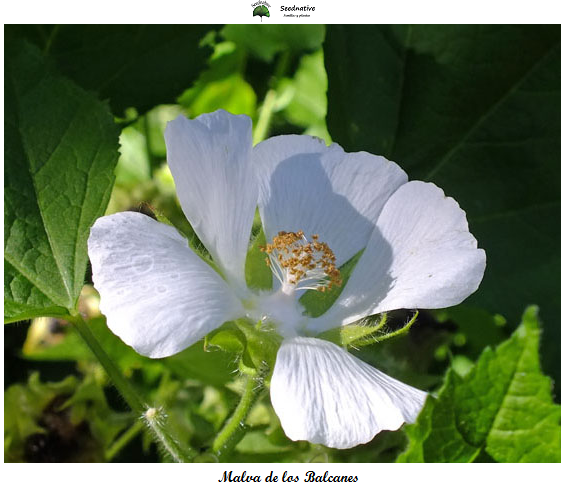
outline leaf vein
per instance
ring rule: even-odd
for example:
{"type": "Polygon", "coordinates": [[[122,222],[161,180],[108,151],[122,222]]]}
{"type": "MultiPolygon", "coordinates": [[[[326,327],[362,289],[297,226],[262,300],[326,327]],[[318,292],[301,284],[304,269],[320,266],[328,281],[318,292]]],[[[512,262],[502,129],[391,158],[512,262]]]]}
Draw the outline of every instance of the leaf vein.
{"type": "MultiPolygon", "coordinates": [[[[61,268],[58,259],[55,254],[54,246],[53,245],[47,229],[45,219],[41,211],[38,200],[38,194],[34,177],[30,165],[31,160],[26,146],[22,143],[22,149],[28,164],[27,168],[32,184],[38,211],[43,224],[45,233],[54,259],[58,267],[58,272],[64,286],[68,293],[69,291],[68,287],[62,275],[61,268]]],[[[66,303],[64,302],[57,302],[25,274],[21,268],[17,266],[14,258],[13,258],[9,259],[9,263],[51,300],[58,305],[66,303]]],[[[18,121],[20,112],[21,104],[18,94],[17,84],[13,77],[13,75],[10,71],[9,76],[13,88],[13,92],[16,106],[18,110],[15,116],[18,121]]],[[[16,129],[22,142],[25,142],[19,122],[16,129]]],[[[10,258],[10,257],[5,251],[5,257],[10,258]]]]}
{"type": "Polygon", "coordinates": [[[57,306],[62,306],[65,301],[61,299],[58,299],[53,296],[53,292],[50,292],[37,282],[37,280],[31,275],[20,265],[18,261],[13,258],[10,254],[5,251],[4,254],[4,259],[16,270],[43,294],[57,306]]]}

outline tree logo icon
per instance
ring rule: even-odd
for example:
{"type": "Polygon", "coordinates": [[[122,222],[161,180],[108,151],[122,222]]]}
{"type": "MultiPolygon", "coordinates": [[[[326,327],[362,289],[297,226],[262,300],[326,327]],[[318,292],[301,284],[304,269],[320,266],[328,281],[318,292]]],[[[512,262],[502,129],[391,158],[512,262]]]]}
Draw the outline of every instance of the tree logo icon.
{"type": "Polygon", "coordinates": [[[270,8],[271,6],[265,1],[261,0],[251,5],[254,7],[253,14],[253,16],[259,16],[261,21],[263,17],[270,17],[269,7],[270,8]]]}

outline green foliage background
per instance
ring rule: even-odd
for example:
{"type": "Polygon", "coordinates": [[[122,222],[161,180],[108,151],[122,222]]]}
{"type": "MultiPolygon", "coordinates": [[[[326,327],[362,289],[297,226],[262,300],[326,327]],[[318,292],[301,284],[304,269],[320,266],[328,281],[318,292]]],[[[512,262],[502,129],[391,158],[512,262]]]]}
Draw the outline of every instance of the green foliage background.
{"type": "MultiPolygon", "coordinates": [[[[357,355],[393,376],[433,393],[416,424],[396,432],[383,432],[370,443],[344,452],[287,440],[264,393],[248,417],[246,434],[226,460],[279,462],[330,461],[345,462],[560,461],[560,348],[559,251],[560,161],[560,26],[367,26],[265,25],[215,26],[6,26],[5,31],[5,412],[5,460],[10,461],[166,461],[135,413],[127,407],[70,320],[81,311],[91,332],[143,399],[168,411],[167,428],[196,451],[196,462],[218,459],[209,450],[213,438],[236,404],[242,389],[237,373],[255,351],[236,328],[219,332],[172,358],[151,361],[138,355],[113,335],[97,309],[97,292],[82,285],[91,283],[85,241],[96,217],[133,208],[174,224],[197,247],[202,247],[180,209],[167,167],[163,132],[166,122],[183,113],[191,117],[218,109],[250,115],[254,123],[254,142],[283,133],[306,133],[339,143],[348,151],[367,150],[398,162],[413,179],[432,180],[457,200],[468,215],[471,230],[487,253],[488,267],[481,288],[462,305],[441,311],[421,312],[408,335],[359,348],[357,355]]],[[[270,279],[252,265],[262,257],[251,247],[246,274],[249,283],[260,286],[270,279]]],[[[412,313],[395,311],[387,318],[388,333],[400,328],[412,313]]]]}

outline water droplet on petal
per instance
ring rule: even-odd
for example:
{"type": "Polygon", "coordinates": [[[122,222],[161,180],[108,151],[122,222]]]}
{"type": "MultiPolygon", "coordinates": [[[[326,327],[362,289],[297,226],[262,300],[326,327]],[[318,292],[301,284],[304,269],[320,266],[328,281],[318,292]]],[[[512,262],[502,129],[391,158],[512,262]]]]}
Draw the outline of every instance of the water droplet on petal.
{"type": "Polygon", "coordinates": [[[146,255],[141,255],[143,256],[138,256],[133,259],[132,266],[135,271],[139,273],[145,273],[149,271],[153,268],[154,264],[153,257],[146,255]]]}

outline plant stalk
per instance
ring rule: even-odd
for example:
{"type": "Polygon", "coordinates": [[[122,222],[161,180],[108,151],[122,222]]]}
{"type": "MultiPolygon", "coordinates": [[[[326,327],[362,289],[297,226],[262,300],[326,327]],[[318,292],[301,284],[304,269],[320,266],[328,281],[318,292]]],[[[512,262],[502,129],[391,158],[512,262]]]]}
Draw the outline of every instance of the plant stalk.
{"type": "Polygon", "coordinates": [[[276,91],[270,88],[267,92],[259,113],[259,115],[255,130],[253,133],[253,143],[254,145],[264,140],[267,136],[272,115],[275,109],[276,97],[276,91]]]}
{"type": "Polygon", "coordinates": [[[187,463],[192,462],[197,453],[194,449],[184,449],[179,442],[170,432],[166,430],[165,425],[167,416],[161,408],[150,408],[145,411],[143,417],[152,435],[161,445],[176,463],[187,463]]]}
{"type": "Polygon", "coordinates": [[[94,354],[109,376],[111,380],[130,408],[136,413],[140,415],[144,412],[146,407],[136,391],[124,376],[121,371],[114,363],[102,347],[81,315],[77,314],[68,319],[72,322],[79,334],[94,354]]]}
{"type": "Polygon", "coordinates": [[[88,325],[78,312],[67,318],[76,328],[80,336],[84,340],[105,370],[118,391],[137,416],[143,418],[154,440],[160,444],[170,455],[175,462],[191,462],[196,454],[191,448],[183,449],[176,439],[165,426],[166,416],[163,409],[151,407],[142,400],[134,388],[111,359],[99,343],[88,325]]]}
{"type": "Polygon", "coordinates": [[[261,393],[263,386],[263,377],[259,376],[248,376],[242,397],[232,415],[226,422],[224,426],[215,439],[213,443],[212,450],[219,458],[230,453],[244,436],[246,429],[245,421],[251,408],[261,393]]]}
{"type": "Polygon", "coordinates": [[[290,56],[288,52],[282,52],[276,65],[275,70],[270,83],[270,87],[266,94],[260,110],[259,112],[258,119],[253,135],[253,144],[255,145],[265,139],[268,135],[270,125],[272,116],[276,108],[277,96],[277,92],[275,89],[277,82],[284,76],[288,69],[290,61],[290,56]]]}
{"type": "Polygon", "coordinates": [[[143,422],[141,420],[137,420],[134,424],[119,437],[110,447],[105,453],[105,459],[110,463],[114,458],[125,446],[143,430],[144,426],[143,422]]]}

